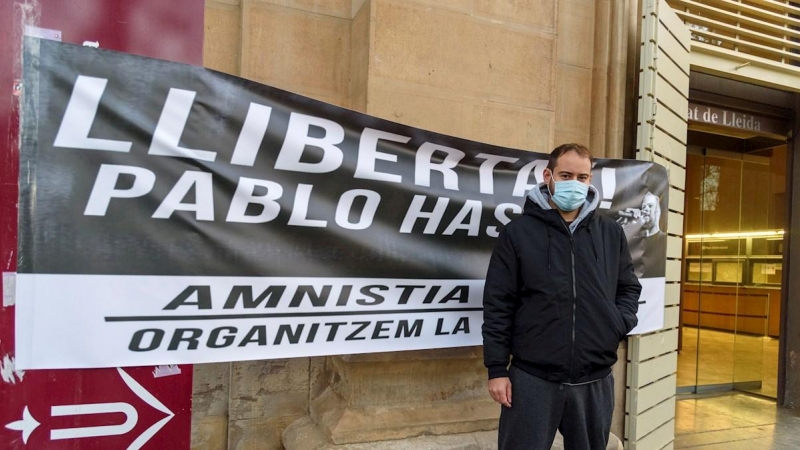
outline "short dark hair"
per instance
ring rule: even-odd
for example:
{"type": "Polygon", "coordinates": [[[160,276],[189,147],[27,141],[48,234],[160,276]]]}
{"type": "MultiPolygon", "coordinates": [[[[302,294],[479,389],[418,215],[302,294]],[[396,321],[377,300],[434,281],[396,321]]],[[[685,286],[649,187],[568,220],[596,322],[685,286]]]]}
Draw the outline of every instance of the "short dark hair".
{"type": "Polygon", "coordinates": [[[574,143],[566,143],[568,144],[563,144],[555,148],[550,154],[547,168],[552,172],[553,172],[558,159],[563,155],[571,151],[576,152],[579,156],[590,159],[590,164],[593,164],[594,159],[590,150],[585,145],[574,143]]]}

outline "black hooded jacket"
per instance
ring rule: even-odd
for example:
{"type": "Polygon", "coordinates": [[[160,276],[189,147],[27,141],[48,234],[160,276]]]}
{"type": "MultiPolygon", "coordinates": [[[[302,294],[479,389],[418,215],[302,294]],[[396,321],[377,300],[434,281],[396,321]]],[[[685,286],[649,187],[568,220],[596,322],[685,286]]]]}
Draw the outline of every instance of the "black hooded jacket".
{"type": "Polygon", "coordinates": [[[545,186],[539,185],[526,201],[523,215],[509,222],[501,232],[490,261],[484,292],[484,362],[491,378],[508,376],[507,367],[511,356],[513,365],[533,375],[550,381],[575,384],[597,380],[607,375],[616,361],[618,344],[637,323],[636,315],[641,287],[635,275],[624,232],[615,221],[593,213],[597,203],[597,191],[590,187],[590,194],[578,218],[570,227],[547,202],[548,194],[545,186]]]}

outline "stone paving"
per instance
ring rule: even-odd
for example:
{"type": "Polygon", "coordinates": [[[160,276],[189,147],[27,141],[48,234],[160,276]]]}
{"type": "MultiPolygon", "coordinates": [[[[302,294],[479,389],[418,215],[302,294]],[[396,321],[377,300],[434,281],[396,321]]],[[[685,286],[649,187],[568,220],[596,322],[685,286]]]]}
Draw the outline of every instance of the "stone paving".
{"type": "Polygon", "coordinates": [[[795,450],[800,448],[800,411],[777,407],[775,401],[739,393],[728,393],[723,395],[714,395],[680,396],[676,408],[676,430],[675,449],[723,450],[795,450]]]}

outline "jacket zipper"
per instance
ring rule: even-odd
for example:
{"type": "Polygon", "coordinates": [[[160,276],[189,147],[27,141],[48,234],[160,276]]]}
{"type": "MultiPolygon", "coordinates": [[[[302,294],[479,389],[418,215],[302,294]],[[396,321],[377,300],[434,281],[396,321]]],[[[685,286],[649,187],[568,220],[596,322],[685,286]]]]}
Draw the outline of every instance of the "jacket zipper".
{"type": "Polygon", "coordinates": [[[574,237],[570,234],[571,249],[572,291],[573,295],[572,316],[571,352],[569,375],[570,383],[574,383],[573,376],[575,347],[576,339],[576,318],[577,296],[575,265],[575,254],[574,237]]]}
{"type": "Polygon", "coordinates": [[[571,259],[572,291],[573,295],[572,314],[571,346],[569,374],[568,373],[570,383],[574,383],[573,377],[576,334],[576,319],[577,297],[576,277],[575,270],[575,247],[574,236],[568,225],[562,220],[565,226],[570,239],[571,247],[571,259]]]}

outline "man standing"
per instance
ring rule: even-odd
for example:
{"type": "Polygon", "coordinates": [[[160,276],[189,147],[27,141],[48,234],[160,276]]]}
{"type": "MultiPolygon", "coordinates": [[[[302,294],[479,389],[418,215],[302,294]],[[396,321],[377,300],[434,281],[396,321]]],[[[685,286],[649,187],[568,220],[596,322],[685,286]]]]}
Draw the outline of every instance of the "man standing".
{"type": "Polygon", "coordinates": [[[552,151],[542,183],[534,187],[526,200],[523,215],[509,222],[500,234],[489,265],[484,292],[484,362],[488,370],[490,395],[502,406],[499,430],[499,450],[550,450],[557,429],[562,432],[566,450],[603,450],[607,446],[614,403],[612,368],[619,343],[637,323],[636,315],[641,287],[635,276],[623,229],[614,221],[594,214],[600,197],[591,183],[592,155],[586,147],[578,144],[564,144],[552,151]]]}

